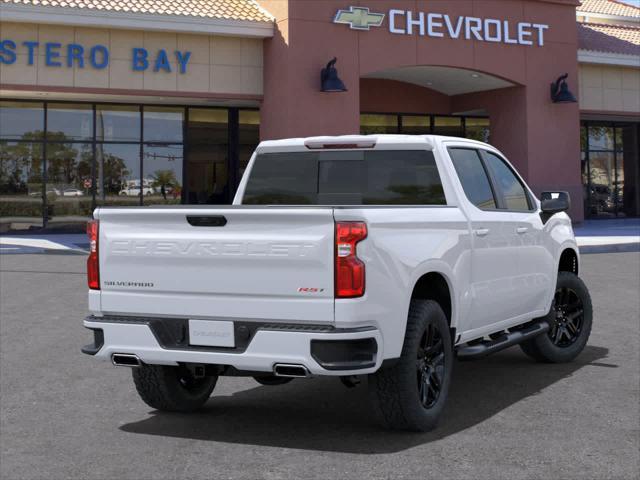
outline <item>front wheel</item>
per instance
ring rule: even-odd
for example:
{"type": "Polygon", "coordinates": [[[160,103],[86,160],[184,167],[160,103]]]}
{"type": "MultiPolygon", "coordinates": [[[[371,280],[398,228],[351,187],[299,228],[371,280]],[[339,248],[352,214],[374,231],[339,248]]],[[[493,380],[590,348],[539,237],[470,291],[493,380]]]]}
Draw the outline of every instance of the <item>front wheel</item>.
{"type": "Polygon", "coordinates": [[[415,431],[429,431],[435,427],[445,405],[450,384],[453,361],[453,351],[449,327],[446,316],[438,303],[430,300],[412,300],[410,307],[404,343],[401,356],[393,366],[382,369],[369,376],[369,394],[376,414],[381,423],[388,428],[415,431]]]}
{"type": "Polygon", "coordinates": [[[132,369],[133,378],[138,394],[147,405],[158,410],[180,412],[188,412],[197,410],[208,400],[218,380],[217,376],[196,377],[185,365],[175,366],[145,365],[132,369]]]}
{"type": "Polygon", "coordinates": [[[540,362],[555,363],[562,363],[572,361],[582,352],[586,345],[592,328],[592,305],[589,292],[583,281],[575,274],[568,272],[559,272],[553,304],[551,309],[546,318],[550,326],[549,332],[519,345],[525,354],[540,362]]]}

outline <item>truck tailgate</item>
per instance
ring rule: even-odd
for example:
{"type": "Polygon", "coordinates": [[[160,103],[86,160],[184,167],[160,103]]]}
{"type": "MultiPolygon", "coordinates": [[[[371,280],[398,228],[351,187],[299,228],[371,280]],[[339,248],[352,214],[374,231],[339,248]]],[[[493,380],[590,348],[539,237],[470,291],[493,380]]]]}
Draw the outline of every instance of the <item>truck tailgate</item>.
{"type": "Polygon", "coordinates": [[[332,208],[255,208],[237,207],[205,209],[204,208],[172,208],[101,209],[95,214],[100,222],[99,254],[101,293],[101,312],[111,314],[173,316],[193,318],[222,318],[256,320],[325,323],[334,322],[334,222],[332,208]]]}

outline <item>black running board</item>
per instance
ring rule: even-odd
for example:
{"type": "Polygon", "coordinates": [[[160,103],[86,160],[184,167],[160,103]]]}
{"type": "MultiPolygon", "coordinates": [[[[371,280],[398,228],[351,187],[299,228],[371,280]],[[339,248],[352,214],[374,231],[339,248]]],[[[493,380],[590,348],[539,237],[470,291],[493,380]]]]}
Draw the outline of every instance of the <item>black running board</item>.
{"type": "Polygon", "coordinates": [[[492,340],[483,340],[477,343],[463,345],[457,348],[457,357],[461,360],[470,360],[483,357],[513,346],[545,333],[549,330],[550,326],[546,320],[538,321],[523,328],[519,328],[505,333],[492,340]]]}

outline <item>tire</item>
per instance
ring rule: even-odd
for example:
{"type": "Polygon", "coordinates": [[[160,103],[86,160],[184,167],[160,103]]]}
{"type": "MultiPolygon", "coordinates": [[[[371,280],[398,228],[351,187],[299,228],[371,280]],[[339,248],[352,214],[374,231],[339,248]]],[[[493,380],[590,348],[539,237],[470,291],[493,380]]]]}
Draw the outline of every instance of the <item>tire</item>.
{"type": "Polygon", "coordinates": [[[280,377],[273,375],[268,376],[257,376],[253,377],[255,381],[262,385],[267,386],[274,386],[287,384],[294,379],[290,377],[280,377]]]}
{"type": "Polygon", "coordinates": [[[369,394],[374,412],[381,424],[387,428],[423,432],[431,430],[436,426],[445,404],[450,384],[453,361],[453,351],[449,326],[445,315],[438,303],[428,300],[411,300],[404,342],[401,356],[393,366],[384,368],[369,376],[369,394]]]}
{"type": "Polygon", "coordinates": [[[589,338],[592,326],[592,305],[589,292],[583,281],[573,273],[567,272],[559,272],[554,300],[549,314],[545,317],[550,325],[550,329],[547,333],[525,342],[520,345],[524,353],[539,362],[552,363],[563,363],[572,361],[583,351],[589,338]]]}
{"type": "Polygon", "coordinates": [[[133,380],[139,395],[144,402],[151,407],[158,410],[176,412],[189,412],[197,410],[204,405],[209,398],[218,380],[218,376],[209,376],[195,379],[185,366],[178,366],[142,365],[141,367],[132,369],[133,380]]]}

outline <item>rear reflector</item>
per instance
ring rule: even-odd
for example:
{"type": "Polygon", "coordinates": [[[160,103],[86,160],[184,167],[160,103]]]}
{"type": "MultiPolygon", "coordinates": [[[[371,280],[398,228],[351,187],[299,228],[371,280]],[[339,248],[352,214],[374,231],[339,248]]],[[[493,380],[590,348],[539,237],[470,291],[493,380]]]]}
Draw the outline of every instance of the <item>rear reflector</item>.
{"type": "Polygon", "coordinates": [[[100,290],[99,271],[99,258],[98,254],[99,232],[99,224],[98,220],[92,220],[87,223],[87,234],[89,238],[90,246],[89,255],[87,261],[87,276],[89,288],[93,290],[100,290]]]}
{"type": "Polygon", "coordinates": [[[365,264],[357,257],[356,244],[367,237],[367,225],[363,222],[337,222],[335,234],[335,298],[353,298],[363,296],[365,291],[365,264]]]}

